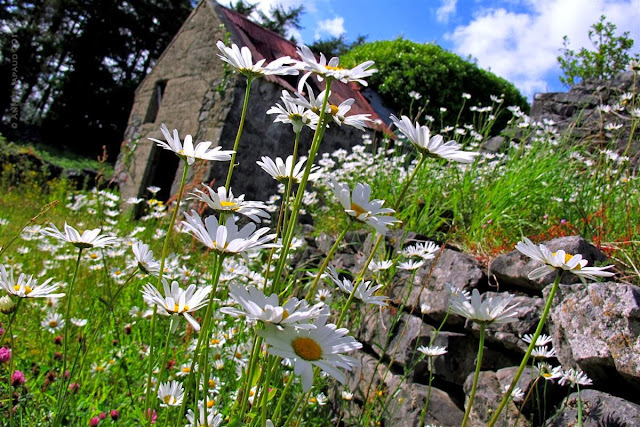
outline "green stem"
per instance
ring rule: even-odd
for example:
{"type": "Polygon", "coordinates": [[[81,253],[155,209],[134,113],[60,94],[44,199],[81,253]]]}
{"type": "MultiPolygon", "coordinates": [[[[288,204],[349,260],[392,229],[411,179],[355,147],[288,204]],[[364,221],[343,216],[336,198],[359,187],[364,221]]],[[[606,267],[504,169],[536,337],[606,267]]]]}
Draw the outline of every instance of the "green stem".
{"type": "Polygon", "coordinates": [[[429,379],[428,386],[428,390],[426,400],[421,415],[419,425],[422,426],[424,425],[424,420],[428,411],[432,387],[432,381],[434,376],[432,370],[433,356],[429,356],[428,359],[429,379]]]}
{"type": "Polygon", "coordinates": [[[243,130],[246,114],[250,92],[251,85],[254,79],[254,78],[249,76],[247,79],[247,86],[246,86],[244,99],[242,112],[241,113],[241,117],[236,136],[233,149],[233,153],[231,159],[225,184],[225,187],[227,191],[229,190],[231,179],[235,165],[235,161],[239,144],[243,130]]]}
{"type": "Polygon", "coordinates": [[[548,315],[550,311],[553,299],[557,291],[562,275],[562,271],[559,270],[554,281],[541,317],[536,330],[531,340],[530,344],[517,372],[513,379],[500,404],[489,421],[488,427],[492,427],[497,421],[499,415],[504,408],[510,396],[524,370],[527,365],[528,360],[535,346],[535,344],[542,331],[548,315]]]}
{"type": "Polygon", "coordinates": [[[279,421],[279,417],[280,411],[286,395],[291,383],[293,382],[293,373],[292,371],[287,382],[282,392],[275,409],[272,416],[272,420],[274,423],[278,421],[279,421]]]}
{"type": "Polygon", "coordinates": [[[312,142],[304,172],[301,178],[292,208],[291,216],[289,220],[282,244],[282,252],[274,273],[272,289],[279,294],[279,285],[284,267],[286,263],[291,242],[293,238],[297,224],[299,212],[307,182],[317,153],[319,149],[326,127],[326,108],[333,78],[326,78],[325,94],[320,111],[320,117],[318,123],[312,142]]]}
{"type": "MultiPolygon", "coordinates": [[[[157,378],[156,385],[154,392],[154,396],[157,396],[160,384],[162,380],[162,376],[164,372],[168,357],[169,349],[170,348],[169,341],[171,336],[171,332],[175,321],[175,316],[172,315],[169,326],[169,330],[166,336],[164,347],[164,350],[162,362],[160,366],[160,371],[157,378]]],[[[156,400],[154,398],[150,407],[151,410],[155,409],[155,404],[156,400]]]]}
{"type": "MultiPolygon", "coordinates": [[[[58,399],[57,406],[59,410],[63,400],[63,393],[66,383],[65,375],[67,363],[68,339],[68,335],[72,302],[73,290],[79,268],[83,248],[78,248],[78,254],[72,280],[69,286],[69,290],[67,294],[67,304],[65,316],[64,333],[63,360],[63,367],[60,378],[60,385],[58,391],[58,399]]],[[[55,426],[57,423],[58,417],[56,417],[54,424],[55,426]]],[[[70,375],[69,382],[71,379],[70,375]]]]}
{"type": "Polygon", "coordinates": [[[465,427],[468,421],[473,403],[477,387],[478,380],[481,368],[483,353],[484,341],[484,337],[485,333],[486,323],[482,322],[484,323],[480,323],[480,337],[475,372],[471,391],[464,416],[463,421],[461,426],[465,427]]]}
{"type": "MultiPolygon", "coordinates": [[[[183,165],[183,171],[175,208],[172,214],[166,236],[164,240],[156,288],[160,288],[164,271],[165,263],[168,252],[169,244],[177,216],[185,187],[189,166],[186,160],[183,165]]],[[[146,392],[144,410],[145,415],[148,416],[148,423],[151,424],[151,413],[149,410],[151,386],[151,378],[153,369],[154,357],[155,330],[156,326],[157,310],[157,305],[154,305],[151,324],[150,347],[149,361],[147,371],[147,375],[146,392]]]]}
{"type": "Polygon", "coordinates": [[[577,422],[578,427],[582,427],[583,423],[582,418],[583,420],[582,402],[581,397],[581,393],[579,385],[577,385],[578,396],[577,415],[577,422]]]}
{"type": "Polygon", "coordinates": [[[351,223],[350,221],[344,229],[339,235],[318,270],[313,282],[310,287],[305,298],[308,302],[312,298],[316,290],[319,281],[322,275],[346,234],[350,228],[351,223]]]}
{"type": "MultiPolygon", "coordinates": [[[[275,231],[276,235],[276,242],[280,237],[287,223],[287,216],[290,194],[294,183],[293,178],[293,174],[296,162],[300,136],[301,132],[297,132],[295,138],[291,167],[280,209],[278,216],[278,220],[275,231]]],[[[277,248],[273,248],[271,249],[265,270],[263,286],[266,295],[270,293],[266,290],[270,290],[268,285],[269,275],[271,268],[273,257],[277,250],[277,248]]],[[[272,286],[274,283],[272,280],[272,286]]]]}

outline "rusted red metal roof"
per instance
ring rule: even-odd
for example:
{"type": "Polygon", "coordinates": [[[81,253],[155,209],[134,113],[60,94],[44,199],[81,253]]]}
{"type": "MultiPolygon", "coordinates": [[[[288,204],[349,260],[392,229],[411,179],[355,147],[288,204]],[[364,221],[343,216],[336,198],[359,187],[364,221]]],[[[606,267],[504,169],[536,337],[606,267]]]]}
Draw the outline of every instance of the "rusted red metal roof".
{"type": "MultiPolygon", "coordinates": [[[[223,19],[229,23],[229,28],[241,46],[248,46],[253,56],[254,62],[261,59],[265,59],[267,63],[284,56],[299,59],[296,45],[278,34],[251,21],[245,16],[220,5],[216,5],[216,8],[223,19]]],[[[351,97],[355,100],[349,114],[369,114],[371,119],[377,122],[368,122],[368,127],[386,133],[390,132],[389,128],[384,124],[378,115],[360,91],[361,86],[356,83],[344,84],[336,81],[331,88],[331,103],[337,105],[351,97]]],[[[266,76],[266,78],[280,85],[291,92],[297,91],[295,87],[298,76],[266,76]]],[[[325,86],[324,82],[320,82],[314,77],[307,80],[319,91],[323,90],[325,86]]]]}

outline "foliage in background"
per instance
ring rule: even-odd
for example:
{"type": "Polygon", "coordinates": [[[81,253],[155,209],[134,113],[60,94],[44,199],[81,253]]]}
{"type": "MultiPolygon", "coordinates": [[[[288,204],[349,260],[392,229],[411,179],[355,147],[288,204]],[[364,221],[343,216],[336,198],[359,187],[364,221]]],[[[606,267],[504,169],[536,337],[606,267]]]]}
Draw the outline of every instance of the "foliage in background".
{"type": "MultiPolygon", "coordinates": [[[[504,104],[519,106],[523,111],[528,112],[529,107],[525,97],[510,83],[490,72],[484,70],[435,44],[422,44],[399,38],[391,41],[377,41],[358,46],[341,58],[341,64],[349,67],[367,60],[373,60],[378,71],[368,81],[369,85],[381,96],[387,107],[399,113],[409,114],[408,108],[412,101],[408,93],[414,91],[422,95],[416,107],[425,106],[425,114],[437,118],[441,116],[440,107],[448,110],[442,114],[444,122],[453,123],[459,121],[468,123],[472,121],[472,116],[467,109],[458,120],[457,115],[463,101],[460,94],[469,93],[475,102],[485,105],[491,104],[490,95],[504,95],[504,104]]],[[[498,119],[495,127],[500,130],[509,118],[498,119]]]]}
{"type": "Polygon", "coordinates": [[[356,47],[363,45],[366,41],[366,36],[360,35],[352,42],[347,41],[344,34],[337,37],[331,37],[324,39],[317,40],[308,46],[314,53],[318,54],[323,53],[327,58],[336,57],[341,57],[356,47]]]}
{"type": "Polygon", "coordinates": [[[193,8],[190,0],[171,1],[167,0],[122,1],[116,2],[93,0],[55,2],[0,0],[0,19],[3,23],[3,30],[0,35],[0,113],[3,117],[1,132],[13,139],[39,139],[62,149],[71,149],[90,156],[100,155],[105,144],[109,153],[117,153],[133,100],[134,92],[193,8]],[[8,115],[12,106],[18,106],[17,117],[10,121],[19,124],[17,131],[10,128],[8,115]],[[17,80],[11,78],[14,64],[16,69],[17,80]],[[19,59],[12,65],[13,54],[19,59]]]}
{"type": "MultiPolygon", "coordinates": [[[[562,55],[557,57],[559,64],[564,75],[559,77],[560,81],[569,87],[583,80],[592,78],[602,80],[611,79],[617,74],[625,70],[632,58],[628,53],[634,44],[634,40],[629,37],[629,32],[624,32],[622,36],[615,36],[616,25],[606,20],[606,16],[602,15],[597,23],[591,26],[588,35],[594,49],[590,50],[582,47],[577,53],[569,47],[569,38],[565,34],[563,41],[562,55]]],[[[634,57],[638,60],[639,54],[634,57]]]]}

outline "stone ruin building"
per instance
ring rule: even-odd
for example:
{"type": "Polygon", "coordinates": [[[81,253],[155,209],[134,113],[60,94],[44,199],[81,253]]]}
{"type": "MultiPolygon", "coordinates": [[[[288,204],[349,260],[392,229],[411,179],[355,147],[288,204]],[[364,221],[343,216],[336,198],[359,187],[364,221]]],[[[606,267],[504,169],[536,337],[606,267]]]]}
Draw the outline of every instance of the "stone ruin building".
{"type": "MultiPolygon", "coordinates": [[[[154,68],[137,89],[116,168],[116,179],[124,199],[144,196],[147,187],[153,185],[162,189],[156,197],[164,201],[177,192],[183,165],[173,152],[159,148],[148,137],[164,140],[160,128],[163,123],[171,130],[178,129],[182,140],[186,134],[192,134],[194,142],[213,141],[212,147],[221,146],[225,149],[232,149],[241,114],[247,79],[227,67],[218,56],[217,40],[223,40],[228,47],[235,42],[239,47],[246,46],[251,50],[254,62],[264,58],[269,62],[281,56],[297,57],[295,45],[281,36],[250,21],[244,16],[221,6],[212,0],[202,0],[195,8],[159,59],[154,68]]],[[[231,187],[236,195],[245,194],[248,199],[265,200],[276,191],[276,182],[259,168],[255,162],[264,156],[285,158],[292,153],[294,136],[291,126],[273,122],[275,116],[266,114],[267,110],[280,100],[283,88],[294,94],[299,76],[267,76],[253,82],[247,115],[231,187]]],[[[350,114],[371,114],[371,132],[388,130],[356,84],[333,84],[331,102],[336,105],[349,98],[355,98],[350,114]]],[[[206,183],[214,188],[224,183],[229,162],[197,162],[188,179],[195,185],[206,183]]],[[[362,140],[362,131],[346,126],[332,126],[325,134],[321,151],[332,151],[338,148],[346,148],[362,140]]],[[[304,128],[300,140],[300,153],[306,153],[312,137],[311,129],[304,128]]],[[[315,94],[324,88],[324,84],[310,78],[315,94]]]]}

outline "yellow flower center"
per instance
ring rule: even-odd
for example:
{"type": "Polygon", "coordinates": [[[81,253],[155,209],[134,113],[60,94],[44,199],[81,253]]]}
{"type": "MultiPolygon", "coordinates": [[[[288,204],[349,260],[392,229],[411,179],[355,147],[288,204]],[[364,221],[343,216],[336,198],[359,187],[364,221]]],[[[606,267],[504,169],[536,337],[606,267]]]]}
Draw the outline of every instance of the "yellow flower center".
{"type": "Polygon", "coordinates": [[[173,396],[169,395],[165,396],[164,396],[163,400],[166,404],[170,405],[174,403],[175,402],[175,398],[173,396]]]}
{"type": "Polygon", "coordinates": [[[98,257],[98,254],[94,253],[91,253],[90,256],[90,258],[95,259],[99,258],[98,257]]]}
{"type": "Polygon", "coordinates": [[[287,309],[283,310],[282,318],[281,321],[283,321],[289,317],[289,314],[287,310],[285,310],[287,309]]]}
{"type": "Polygon", "coordinates": [[[315,361],[321,359],[322,355],[322,349],[316,341],[311,338],[296,338],[292,343],[292,347],[295,353],[299,356],[305,360],[315,361]]]}
{"type": "Polygon", "coordinates": [[[317,403],[317,398],[315,397],[311,397],[310,400],[311,403],[317,403]]]}
{"type": "Polygon", "coordinates": [[[332,66],[327,66],[325,67],[329,70],[336,71],[344,70],[346,69],[342,67],[332,66]]]}
{"type": "Polygon", "coordinates": [[[362,207],[352,202],[351,201],[350,209],[356,212],[356,213],[358,217],[363,214],[368,213],[362,207]]]}
{"type": "Polygon", "coordinates": [[[179,304],[175,303],[174,306],[173,311],[177,313],[187,312],[189,310],[189,306],[187,305],[186,304],[181,312],[179,309],[179,304]]]}
{"type": "Polygon", "coordinates": [[[330,113],[333,117],[334,116],[338,113],[338,107],[334,105],[330,105],[330,113]]]}
{"type": "Polygon", "coordinates": [[[221,341],[215,338],[213,339],[211,339],[210,342],[212,345],[218,345],[220,342],[221,341]]]}
{"type": "Polygon", "coordinates": [[[236,352],[234,355],[236,358],[241,359],[242,357],[242,353],[240,352],[236,352]]]}
{"type": "MultiPolygon", "coordinates": [[[[27,295],[31,293],[32,291],[32,289],[29,285],[25,286],[25,290],[24,291],[25,295],[27,295]]],[[[14,290],[17,292],[19,291],[22,285],[20,284],[18,284],[14,286],[14,290]]]]}
{"type": "Polygon", "coordinates": [[[184,366],[181,370],[181,372],[188,373],[191,371],[190,367],[186,366],[185,368],[184,366]]]}
{"type": "Polygon", "coordinates": [[[56,320],[53,320],[49,321],[49,326],[53,328],[57,327],[58,326],[58,322],[56,320]]]}
{"type": "Polygon", "coordinates": [[[236,210],[239,208],[237,203],[230,201],[221,201],[220,203],[223,208],[229,210],[236,210]]]}
{"type": "Polygon", "coordinates": [[[215,401],[211,400],[207,400],[207,408],[211,409],[214,405],[215,401]]]}
{"type": "Polygon", "coordinates": [[[543,372],[545,373],[542,373],[542,376],[546,378],[547,378],[551,377],[551,373],[547,372],[543,372]]]}
{"type": "MultiPolygon", "coordinates": [[[[569,253],[565,253],[564,262],[565,264],[569,262],[574,256],[574,255],[569,253]]],[[[576,267],[573,268],[577,270],[581,269],[581,265],[579,264],[577,264],[576,267]]],[[[555,256],[556,256],[557,252],[553,252],[552,255],[555,256]]]]}
{"type": "Polygon", "coordinates": [[[216,384],[214,380],[212,379],[211,378],[208,382],[209,388],[215,388],[216,384]]]}
{"type": "Polygon", "coordinates": [[[102,366],[97,366],[95,369],[96,372],[104,372],[105,370],[106,369],[102,366]]]}

